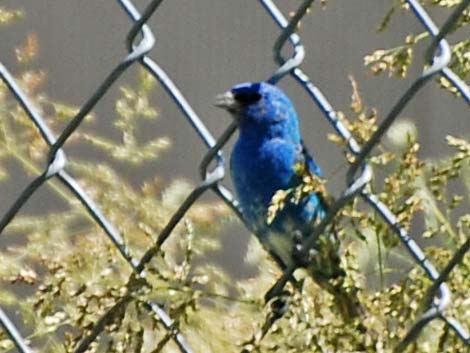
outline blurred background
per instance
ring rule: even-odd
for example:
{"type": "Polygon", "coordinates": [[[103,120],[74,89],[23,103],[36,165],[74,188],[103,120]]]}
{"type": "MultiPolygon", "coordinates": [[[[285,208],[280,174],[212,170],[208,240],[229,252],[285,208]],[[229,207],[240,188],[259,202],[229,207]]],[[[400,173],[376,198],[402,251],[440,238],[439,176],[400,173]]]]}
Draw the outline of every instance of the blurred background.
{"type": "MultiPolygon", "coordinates": [[[[281,32],[256,0],[180,0],[164,2],[148,23],[156,37],[156,44],[150,55],[168,73],[216,139],[228,124],[231,117],[211,105],[215,96],[239,82],[265,80],[277,69],[272,57],[273,44],[281,32]]],[[[89,98],[107,75],[126,56],[125,39],[132,24],[117,2],[89,0],[46,0],[38,1],[4,0],[2,6],[24,10],[25,17],[10,26],[2,27],[0,44],[1,60],[14,75],[19,70],[15,57],[15,48],[34,32],[39,40],[39,56],[32,66],[47,73],[43,93],[55,100],[80,106],[89,98]]],[[[348,76],[354,75],[366,106],[377,108],[381,118],[387,113],[407,87],[421,73],[424,51],[430,40],[422,40],[409,76],[405,80],[388,79],[386,75],[374,76],[364,68],[364,56],[379,48],[390,48],[404,43],[406,35],[422,33],[422,27],[410,13],[394,17],[387,32],[380,33],[376,30],[394,1],[376,0],[367,2],[330,0],[324,9],[317,3],[302,23],[300,34],[307,53],[302,68],[325,94],[335,109],[349,113],[352,91],[348,76]]],[[[143,141],[160,136],[170,137],[172,147],[161,155],[158,161],[134,168],[111,159],[91,145],[64,145],[70,160],[101,160],[112,165],[136,185],[157,175],[168,181],[183,177],[194,183],[199,182],[198,165],[206,151],[205,146],[163,89],[157,88],[151,100],[160,115],[158,119],[147,123],[138,134],[143,141]]],[[[406,108],[401,117],[411,119],[416,123],[423,156],[437,158],[446,154],[445,135],[450,134],[461,136],[469,131],[468,108],[464,102],[439,89],[436,84],[428,84],[406,108]]],[[[322,167],[332,194],[337,195],[344,189],[347,164],[340,149],[326,139],[333,130],[313,102],[293,80],[287,77],[280,83],[294,102],[300,115],[304,140],[322,167]]],[[[112,125],[115,115],[115,102],[120,93],[119,86],[135,85],[139,65],[127,70],[94,109],[95,120],[85,124],[108,138],[120,139],[120,134],[112,125]]],[[[220,254],[220,259],[230,268],[239,268],[248,233],[240,226],[232,226],[223,233],[229,254],[220,254]]],[[[19,173],[0,187],[0,214],[4,213],[33,176],[19,173]]],[[[25,206],[25,213],[48,209],[61,209],[61,201],[42,187],[25,206]]],[[[301,0],[283,0],[281,9],[286,13],[297,10],[301,0]]],[[[442,24],[443,14],[434,12],[438,25],[442,24]]],[[[149,2],[140,0],[135,2],[142,10],[149,2]]],[[[228,157],[234,139],[224,149],[228,157]]]]}

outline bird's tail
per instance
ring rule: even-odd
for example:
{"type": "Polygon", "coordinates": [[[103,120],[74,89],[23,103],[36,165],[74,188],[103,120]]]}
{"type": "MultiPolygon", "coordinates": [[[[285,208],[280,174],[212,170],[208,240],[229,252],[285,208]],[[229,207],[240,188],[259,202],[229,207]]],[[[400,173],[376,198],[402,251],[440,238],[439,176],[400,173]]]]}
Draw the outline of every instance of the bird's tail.
{"type": "Polygon", "coordinates": [[[364,317],[366,313],[365,309],[359,299],[360,288],[348,278],[342,266],[339,251],[339,244],[338,239],[334,236],[327,237],[320,236],[316,245],[315,254],[307,267],[308,272],[311,274],[316,283],[333,295],[335,304],[340,314],[347,323],[355,318],[364,317]]]}
{"type": "Polygon", "coordinates": [[[327,290],[334,298],[334,302],[338,311],[343,318],[345,322],[349,322],[356,318],[365,317],[366,312],[364,307],[360,301],[358,296],[359,292],[357,287],[353,286],[345,286],[345,276],[335,278],[325,281],[314,278],[319,285],[327,290]]]}

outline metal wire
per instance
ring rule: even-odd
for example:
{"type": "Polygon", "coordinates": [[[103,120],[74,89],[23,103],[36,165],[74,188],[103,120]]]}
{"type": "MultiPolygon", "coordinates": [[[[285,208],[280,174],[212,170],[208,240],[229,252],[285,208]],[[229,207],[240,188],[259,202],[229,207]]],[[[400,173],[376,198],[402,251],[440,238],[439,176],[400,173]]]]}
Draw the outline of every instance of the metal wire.
{"type": "MultiPolygon", "coordinates": [[[[427,13],[417,1],[406,0],[417,17],[434,39],[428,50],[428,56],[438,45],[440,50],[439,55],[433,58],[431,67],[425,69],[421,77],[416,80],[392,108],[390,112],[372,136],[363,147],[359,146],[350,133],[338,119],[334,111],[322,93],[298,67],[300,50],[294,50],[294,54],[291,59],[296,62],[297,66],[293,71],[286,60],[283,66],[289,69],[283,72],[289,73],[305,88],[337,132],[347,143],[350,150],[356,157],[347,175],[348,188],[332,207],[331,213],[337,211],[336,206],[342,203],[347,203],[350,193],[357,192],[357,189],[351,190],[355,183],[353,179],[360,165],[364,169],[365,160],[372,150],[380,141],[383,135],[406,105],[434,74],[440,73],[450,80],[453,85],[468,102],[469,92],[469,87],[454,74],[447,66],[450,60],[450,51],[447,42],[442,40],[469,4],[470,0],[465,0],[456,8],[440,31],[427,13]]],[[[435,268],[417,244],[399,224],[394,214],[374,195],[361,188],[361,197],[377,211],[399,237],[405,247],[432,280],[436,283],[435,287],[439,289],[439,297],[411,328],[405,337],[396,348],[397,352],[402,351],[417,337],[422,329],[432,320],[439,318],[448,324],[466,344],[470,344],[470,338],[467,332],[455,319],[444,316],[443,311],[450,302],[450,290],[435,268]]],[[[277,23],[284,31],[291,32],[295,26],[289,26],[286,19],[271,0],[261,0],[261,2],[277,23]]],[[[279,295],[294,269],[291,265],[271,290],[270,296],[279,295]]],[[[449,264],[447,273],[461,260],[464,251],[469,244],[464,244],[461,251],[457,252],[449,264]]],[[[321,233],[315,230],[303,245],[305,253],[313,246],[315,236],[321,233]]],[[[302,45],[297,35],[291,35],[290,40],[295,49],[302,45]]],[[[282,46],[277,46],[277,52],[275,58],[279,57],[282,46]]],[[[322,221],[318,227],[322,231],[325,227],[322,221]]],[[[272,76],[277,78],[282,67],[272,76]]],[[[282,34],[280,38],[287,38],[287,34],[282,34]]],[[[330,218],[329,214],[324,218],[330,218]]],[[[310,2],[306,0],[304,4],[310,2]]]]}
{"type": "MultiPolygon", "coordinates": [[[[162,0],[151,1],[141,16],[131,0],[116,0],[133,23],[126,40],[128,53],[105,78],[58,137],[56,138],[41,116],[4,65],[0,63],[0,76],[14,97],[37,128],[49,147],[49,158],[42,174],[35,178],[22,192],[0,220],[0,234],[34,193],[50,178],[58,178],[82,204],[91,217],[104,231],[134,271],[133,277],[145,281],[145,267],[156,254],[189,209],[199,197],[209,190],[214,192],[231,207],[244,223],[241,210],[229,189],[222,185],[226,170],[222,149],[236,130],[236,125],[232,123],[218,139],[214,138],[167,73],[148,55],[154,47],[155,38],[147,23],[157,10],[162,0]],[[157,237],[155,244],[139,259],[134,258],[125,244],[122,236],[106,218],[94,202],[66,170],[67,160],[62,148],[87,115],[126,70],[137,62],[157,79],[180,110],[187,121],[209,149],[198,167],[202,181],[186,198],[157,237]],[[141,38],[139,42],[134,42],[139,33],[141,38]]],[[[340,210],[354,198],[361,197],[376,211],[397,235],[411,256],[422,268],[433,283],[425,299],[428,310],[417,320],[396,348],[397,352],[405,349],[428,323],[436,319],[444,321],[470,347],[470,336],[455,318],[445,316],[443,311],[451,301],[451,294],[446,282],[449,275],[470,248],[470,241],[465,242],[452,258],[442,273],[438,272],[416,243],[399,224],[396,217],[378,197],[365,188],[374,174],[366,159],[404,108],[422,87],[435,75],[441,75],[450,81],[466,102],[470,104],[470,88],[447,66],[451,58],[450,48],[445,38],[469,4],[470,0],[463,0],[455,9],[441,28],[437,27],[417,0],[405,0],[433,40],[425,55],[430,67],[424,68],[423,73],[397,101],[371,138],[362,147],[338,118],[333,108],[321,91],[299,67],[306,54],[299,35],[294,32],[314,0],[305,0],[291,19],[287,20],[272,0],[258,0],[262,6],[282,30],[274,45],[274,59],[280,66],[268,80],[274,84],[287,75],[292,76],[306,91],[338,134],[346,143],[355,160],[347,173],[345,190],[332,206],[326,216],[303,243],[302,251],[305,255],[314,244],[316,236],[323,232],[340,210]],[[293,47],[293,55],[286,60],[280,52],[288,41],[293,47]]],[[[75,352],[85,352],[89,346],[102,332],[106,324],[112,321],[115,314],[133,300],[132,293],[116,303],[93,327],[89,335],[80,342],[75,352]]],[[[170,317],[157,303],[146,301],[144,306],[158,318],[182,352],[188,353],[192,351],[170,317]]],[[[4,311],[0,307],[0,324],[19,352],[28,353],[33,352],[4,311]]],[[[266,295],[267,299],[280,295],[285,285],[296,268],[293,264],[287,268],[279,279],[266,295]]]]}

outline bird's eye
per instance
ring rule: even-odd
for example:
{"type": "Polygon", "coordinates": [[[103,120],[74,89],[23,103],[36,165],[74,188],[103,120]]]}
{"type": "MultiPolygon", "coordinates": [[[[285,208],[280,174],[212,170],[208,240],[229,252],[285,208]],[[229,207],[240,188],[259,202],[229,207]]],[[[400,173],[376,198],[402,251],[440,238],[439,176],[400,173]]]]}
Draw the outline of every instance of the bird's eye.
{"type": "Polygon", "coordinates": [[[248,105],[253,104],[257,102],[261,99],[262,95],[260,93],[256,92],[236,92],[238,93],[234,93],[234,99],[238,102],[243,105],[248,105]]]}

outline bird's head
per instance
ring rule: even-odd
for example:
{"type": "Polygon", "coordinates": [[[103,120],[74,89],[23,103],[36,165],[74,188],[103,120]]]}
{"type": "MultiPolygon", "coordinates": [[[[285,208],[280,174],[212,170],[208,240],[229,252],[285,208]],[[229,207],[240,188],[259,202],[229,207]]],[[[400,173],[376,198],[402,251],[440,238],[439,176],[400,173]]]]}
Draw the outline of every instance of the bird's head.
{"type": "Polygon", "coordinates": [[[294,130],[298,129],[297,115],[291,101],[281,89],[275,86],[265,82],[258,82],[256,83],[244,83],[233,86],[228,92],[218,95],[216,98],[215,106],[223,108],[230,112],[239,125],[241,131],[255,128],[258,130],[270,129],[282,125],[287,125],[294,130]]]}

